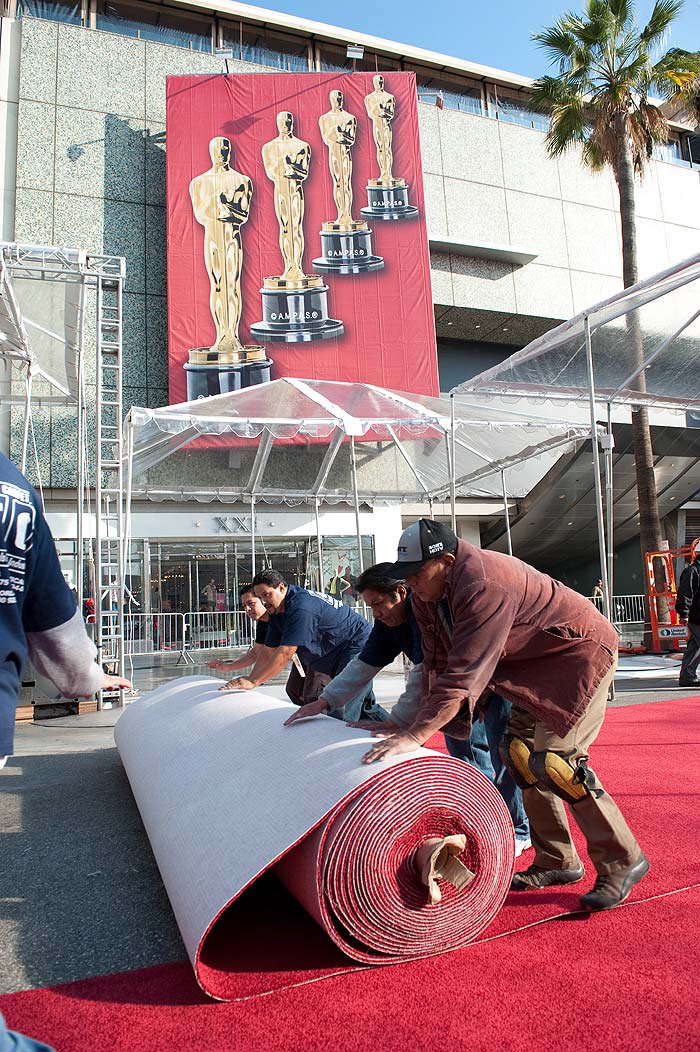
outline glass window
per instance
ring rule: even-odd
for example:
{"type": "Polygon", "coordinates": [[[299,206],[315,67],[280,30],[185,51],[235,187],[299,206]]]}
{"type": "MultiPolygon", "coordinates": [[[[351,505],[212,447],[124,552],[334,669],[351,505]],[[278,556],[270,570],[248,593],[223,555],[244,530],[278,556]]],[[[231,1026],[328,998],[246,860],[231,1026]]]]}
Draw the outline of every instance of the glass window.
{"type": "Polygon", "coordinates": [[[24,16],[37,18],[78,25],[82,25],[80,0],[29,0],[17,0],[16,7],[16,18],[20,19],[24,16]]]}
{"type": "Polygon", "coordinates": [[[269,32],[264,29],[244,24],[242,28],[237,24],[223,24],[224,46],[233,48],[234,58],[260,65],[283,70],[309,72],[308,45],[306,38],[290,36],[269,32]]]}
{"type": "Polygon", "coordinates": [[[212,53],[212,23],[208,20],[187,17],[171,9],[158,6],[143,6],[106,0],[98,0],[96,22],[97,29],[158,42],[207,53],[212,53]]]}
{"type": "Polygon", "coordinates": [[[683,144],[680,138],[672,137],[665,143],[655,145],[653,149],[652,156],[657,160],[672,163],[686,165],[688,162],[688,157],[684,155],[683,144]]]}
{"type": "Polygon", "coordinates": [[[326,43],[319,45],[318,52],[320,67],[320,71],[353,72],[351,71],[379,72],[400,69],[399,63],[397,59],[365,50],[363,58],[354,60],[346,56],[347,46],[338,46],[326,43]]]}
{"type": "Polygon", "coordinates": [[[533,109],[526,93],[522,93],[499,86],[492,86],[489,91],[489,97],[491,114],[500,120],[514,124],[543,131],[547,131],[549,127],[549,120],[547,114],[533,109]]]}
{"type": "Polygon", "coordinates": [[[419,100],[423,92],[426,96],[425,101],[432,104],[435,100],[433,94],[441,94],[445,108],[458,110],[473,113],[482,117],[483,113],[481,87],[477,82],[472,82],[466,78],[462,79],[443,76],[433,77],[423,72],[417,72],[417,85],[419,100]]]}

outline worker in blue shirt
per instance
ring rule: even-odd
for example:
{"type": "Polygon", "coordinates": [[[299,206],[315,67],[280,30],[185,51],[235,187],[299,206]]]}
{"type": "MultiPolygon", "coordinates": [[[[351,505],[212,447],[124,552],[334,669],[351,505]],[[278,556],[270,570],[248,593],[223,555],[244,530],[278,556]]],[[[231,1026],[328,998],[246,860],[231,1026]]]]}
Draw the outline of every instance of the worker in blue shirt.
{"type": "MultiPolygon", "coordinates": [[[[392,563],[383,563],[367,569],[356,582],[357,591],[373,612],[375,621],[368,640],[359,656],[325,687],[317,700],[303,706],[285,721],[287,726],[304,717],[342,711],[346,700],[352,698],[381,670],[403,653],[412,664],[404,690],[392,709],[389,721],[379,725],[349,720],[353,725],[373,729],[376,735],[390,734],[410,726],[420,705],[422,693],[422,653],[420,629],[412,610],[410,592],[402,582],[389,575],[392,563]]],[[[482,720],[462,722],[458,717],[444,727],[445,739],[450,754],[475,766],[494,783],[503,797],[513,821],[517,856],[530,847],[529,826],[522,800],[522,794],[505,767],[498,748],[508,716],[510,705],[498,695],[491,694],[482,720]]]]}
{"type": "MultiPolygon", "coordinates": [[[[75,598],[63,575],[53,540],[37,495],[26,479],[6,457],[0,454],[0,768],[4,767],[13,750],[15,711],[19,695],[21,669],[29,655],[36,670],[49,678],[65,698],[88,697],[100,689],[115,686],[131,688],[130,681],[106,674],[95,662],[96,649],[86,632],[81,612],[77,610],[75,598]]],[[[16,1052],[52,1052],[45,1044],[7,1029],[0,1014],[0,1050],[16,1052]]]]}
{"type": "MultiPolygon", "coordinates": [[[[371,630],[367,621],[350,608],[337,603],[332,597],[287,584],[276,570],[264,570],[253,578],[253,588],[268,613],[269,621],[262,656],[257,659],[249,676],[230,680],[221,690],[256,689],[282,671],[289,661],[297,654],[306,672],[309,684],[318,684],[320,676],[329,682],[363,649],[371,630]]],[[[389,716],[376,702],[370,681],[348,699],[344,713],[338,718],[368,719],[379,722],[389,716]]]]}
{"type": "Polygon", "coordinates": [[[7,458],[0,453],[0,769],[12,752],[15,712],[19,694],[21,671],[28,655],[37,671],[51,680],[65,698],[88,697],[109,686],[131,687],[130,681],[106,675],[95,661],[97,651],[86,633],[83,619],[61,569],[55,546],[38,497],[29,483],[7,458]]]}

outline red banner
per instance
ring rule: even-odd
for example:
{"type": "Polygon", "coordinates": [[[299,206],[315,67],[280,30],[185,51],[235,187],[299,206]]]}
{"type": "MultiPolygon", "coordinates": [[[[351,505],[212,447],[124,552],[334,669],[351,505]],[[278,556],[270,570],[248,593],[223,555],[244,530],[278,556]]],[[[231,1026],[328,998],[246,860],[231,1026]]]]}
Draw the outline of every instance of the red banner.
{"type": "Polygon", "coordinates": [[[285,376],[373,383],[390,388],[435,396],[439,389],[414,74],[390,72],[383,74],[267,74],[167,77],[167,158],[169,371],[171,404],[285,376]]]}

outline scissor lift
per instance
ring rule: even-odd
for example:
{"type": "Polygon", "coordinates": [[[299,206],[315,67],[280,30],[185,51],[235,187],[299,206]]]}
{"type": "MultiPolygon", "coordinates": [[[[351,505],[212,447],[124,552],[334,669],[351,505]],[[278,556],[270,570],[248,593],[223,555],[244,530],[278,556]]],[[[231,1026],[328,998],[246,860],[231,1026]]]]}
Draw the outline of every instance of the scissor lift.
{"type": "Polygon", "coordinates": [[[646,557],[647,592],[649,599],[650,619],[654,652],[661,652],[662,642],[676,651],[680,649],[680,644],[688,639],[688,626],[679,624],[676,612],[677,585],[674,562],[680,558],[692,558],[694,553],[700,545],[700,537],[689,544],[678,548],[647,552],[646,557]],[[654,563],[657,559],[662,563],[665,586],[661,590],[657,586],[654,563]],[[669,620],[659,619],[659,600],[665,600],[661,605],[668,607],[669,620]]]}

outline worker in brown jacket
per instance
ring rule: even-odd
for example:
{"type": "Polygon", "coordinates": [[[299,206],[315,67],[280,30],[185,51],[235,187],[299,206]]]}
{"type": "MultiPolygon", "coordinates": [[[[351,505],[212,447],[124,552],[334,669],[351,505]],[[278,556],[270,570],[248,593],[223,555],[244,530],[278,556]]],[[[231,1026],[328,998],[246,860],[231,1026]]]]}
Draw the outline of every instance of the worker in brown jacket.
{"type": "Polygon", "coordinates": [[[474,710],[485,691],[492,689],[512,703],[511,718],[501,748],[504,761],[522,790],[536,854],[534,864],[513,876],[511,890],[518,891],[581,881],[585,872],[570,835],[564,803],[586,838],[588,854],[598,874],[594,888],[579,899],[583,910],[602,910],[620,904],[650,867],[620,811],[588,764],[588,749],[599,733],[617,661],[618,638],[614,628],[586,598],[512,556],[483,550],[460,540],[445,525],[423,518],[403,531],[391,573],[412,588],[414,613],[421,629],[424,658],[423,702],[412,726],[375,744],[363,760],[368,763],[419,747],[454,717],[474,710]]]}

